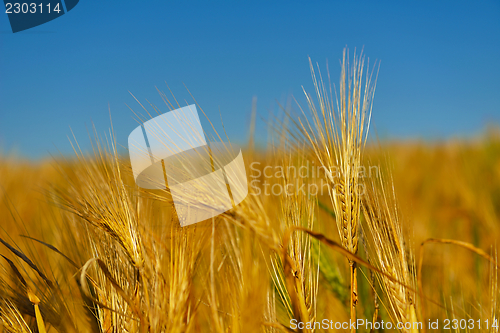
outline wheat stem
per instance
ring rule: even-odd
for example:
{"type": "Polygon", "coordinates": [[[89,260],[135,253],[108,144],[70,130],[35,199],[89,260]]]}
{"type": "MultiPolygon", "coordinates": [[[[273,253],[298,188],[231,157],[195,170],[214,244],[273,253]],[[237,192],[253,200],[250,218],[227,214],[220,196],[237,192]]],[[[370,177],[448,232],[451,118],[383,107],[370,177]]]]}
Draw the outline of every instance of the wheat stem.
{"type": "MultiPolygon", "coordinates": [[[[351,322],[356,322],[357,317],[356,314],[356,306],[358,301],[357,280],[357,270],[356,263],[352,261],[350,261],[351,288],[350,305],[350,314],[351,322]]],[[[352,328],[350,332],[356,332],[356,328],[352,328]]]]}

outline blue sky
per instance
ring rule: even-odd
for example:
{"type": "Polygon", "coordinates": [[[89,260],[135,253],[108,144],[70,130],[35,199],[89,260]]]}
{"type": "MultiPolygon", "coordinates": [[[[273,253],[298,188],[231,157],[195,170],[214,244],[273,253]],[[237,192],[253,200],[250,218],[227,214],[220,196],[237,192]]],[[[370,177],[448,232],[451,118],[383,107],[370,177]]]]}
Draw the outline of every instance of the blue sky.
{"type": "MultiPolygon", "coordinates": [[[[312,91],[307,56],[324,68],[328,59],[333,82],[337,81],[339,70],[338,61],[346,44],[351,49],[364,47],[364,52],[372,60],[381,60],[372,120],[379,134],[384,137],[437,139],[478,135],[490,123],[500,123],[500,1],[282,1],[225,1],[104,1],[82,0],[74,9],[57,19],[26,31],[12,34],[6,13],[0,13],[0,151],[17,153],[33,159],[72,152],[67,138],[71,127],[83,149],[89,148],[87,130],[93,121],[100,134],[109,129],[109,103],[118,144],[126,146],[128,134],[138,125],[128,106],[139,112],[140,107],[129,93],[133,93],[142,103],[153,102],[164,112],[169,111],[163,104],[154,86],[168,93],[166,81],[182,105],[193,102],[183,85],[188,87],[212,121],[219,124],[221,115],[230,140],[246,142],[253,96],[257,97],[258,114],[265,117],[292,94],[302,101],[301,85],[312,91]]],[[[259,120],[258,139],[265,142],[265,124],[259,120]]]]}

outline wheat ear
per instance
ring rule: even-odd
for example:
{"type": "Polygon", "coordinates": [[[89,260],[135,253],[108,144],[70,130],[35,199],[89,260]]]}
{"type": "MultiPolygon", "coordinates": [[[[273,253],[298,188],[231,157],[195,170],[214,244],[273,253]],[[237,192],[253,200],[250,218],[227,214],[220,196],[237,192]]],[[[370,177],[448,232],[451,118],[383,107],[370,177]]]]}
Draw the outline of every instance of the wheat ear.
{"type": "MultiPolygon", "coordinates": [[[[362,53],[358,56],[354,55],[352,63],[349,63],[349,55],[344,48],[340,79],[339,94],[336,98],[336,109],[333,105],[333,97],[331,83],[328,91],[318,69],[319,76],[317,80],[313,64],[309,62],[319,104],[319,109],[314,103],[311,96],[306,93],[309,108],[312,114],[312,122],[306,119],[304,123],[300,121],[301,129],[325,172],[327,180],[332,188],[330,195],[335,214],[338,231],[343,247],[355,255],[358,250],[358,232],[360,208],[360,198],[358,192],[361,185],[357,174],[360,170],[362,152],[368,131],[376,79],[372,80],[374,74],[374,70],[369,71],[369,65],[365,67],[364,57],[362,53]]],[[[357,289],[357,271],[355,262],[349,260],[351,289],[350,306],[351,320],[356,321],[357,289]]]]}
{"type": "MultiPolygon", "coordinates": [[[[367,228],[366,232],[370,246],[369,254],[375,261],[380,270],[388,275],[377,274],[383,289],[387,296],[389,306],[387,308],[389,315],[394,322],[409,323],[417,323],[415,307],[415,293],[404,286],[410,286],[415,289],[416,281],[416,272],[414,260],[411,249],[407,247],[407,236],[404,232],[393,187],[392,181],[385,182],[380,174],[379,179],[370,179],[365,185],[365,194],[363,198],[363,211],[367,228]],[[394,277],[398,281],[402,281],[404,285],[396,283],[386,275],[394,277]]],[[[419,329],[412,324],[410,329],[405,327],[401,330],[406,333],[416,333],[419,329]]]]}

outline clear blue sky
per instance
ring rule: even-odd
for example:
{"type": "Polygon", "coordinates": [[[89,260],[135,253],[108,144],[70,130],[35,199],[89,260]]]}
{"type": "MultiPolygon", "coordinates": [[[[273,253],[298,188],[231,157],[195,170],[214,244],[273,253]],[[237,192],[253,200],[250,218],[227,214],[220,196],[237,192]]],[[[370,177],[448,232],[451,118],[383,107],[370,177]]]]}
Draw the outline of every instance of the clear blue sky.
{"type": "MultiPolygon", "coordinates": [[[[476,135],[490,122],[500,123],[500,1],[285,1],[281,2],[269,1],[103,1],[82,0],[74,9],[57,19],[24,32],[12,34],[6,13],[0,12],[0,149],[4,152],[15,151],[32,159],[71,151],[67,138],[71,128],[84,148],[89,147],[85,126],[94,122],[99,132],[104,133],[109,127],[108,102],[111,109],[118,144],[126,145],[128,134],[138,125],[126,104],[140,112],[140,108],[127,91],[131,92],[142,102],[151,101],[166,111],[154,86],[168,93],[165,80],[179,99],[192,101],[184,88],[184,82],[213,121],[220,122],[219,108],[228,136],[235,141],[243,142],[247,139],[252,97],[258,96],[258,113],[266,117],[270,109],[277,110],[276,101],[284,102],[290,94],[302,98],[301,85],[312,90],[307,56],[323,65],[329,60],[331,74],[336,82],[339,71],[338,61],[346,44],[351,49],[362,47],[371,60],[382,60],[372,118],[380,135],[398,138],[441,138],[476,135]]],[[[261,121],[258,132],[260,140],[265,140],[265,126],[261,121]]]]}

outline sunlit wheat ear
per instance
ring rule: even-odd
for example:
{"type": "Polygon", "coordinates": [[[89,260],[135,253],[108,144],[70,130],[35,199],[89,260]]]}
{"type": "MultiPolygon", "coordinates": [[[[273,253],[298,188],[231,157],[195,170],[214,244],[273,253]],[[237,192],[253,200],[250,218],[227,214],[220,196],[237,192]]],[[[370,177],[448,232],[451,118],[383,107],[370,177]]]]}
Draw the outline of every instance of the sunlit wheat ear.
{"type": "MultiPolygon", "coordinates": [[[[309,109],[312,115],[311,122],[306,115],[304,122],[299,120],[302,132],[323,169],[331,188],[330,196],[335,213],[337,226],[342,244],[346,249],[353,253],[357,253],[358,243],[360,205],[358,172],[360,171],[362,153],[368,132],[373,98],[376,82],[376,75],[373,79],[374,69],[370,71],[368,63],[365,71],[364,56],[355,54],[350,64],[348,55],[345,49],[341,66],[339,92],[335,91],[336,97],[336,107],[333,103],[333,89],[329,83],[329,89],[325,86],[321,73],[318,68],[319,79],[310,60],[310,66],[319,106],[317,107],[309,93],[305,93],[309,109]]],[[[350,262],[351,268],[351,319],[356,320],[355,309],[357,301],[357,285],[356,266],[354,262],[350,262]]]]}
{"type": "MultiPolygon", "coordinates": [[[[287,293],[282,301],[287,301],[290,299],[289,309],[287,309],[297,320],[306,322],[316,318],[316,305],[318,289],[317,271],[318,265],[318,261],[314,262],[311,252],[311,242],[315,241],[308,235],[296,233],[291,236],[289,244],[287,249],[289,258],[292,265],[292,271],[293,279],[287,279],[288,272],[285,269],[285,277],[286,289],[282,289],[280,295],[284,291],[287,293]]],[[[309,229],[313,228],[315,217],[315,201],[308,195],[296,190],[292,190],[280,196],[280,224],[283,235],[292,227],[305,227],[309,229]]],[[[281,166],[284,171],[281,185],[284,190],[288,184],[293,183],[298,188],[305,183],[304,179],[295,177],[289,166],[304,166],[306,162],[304,156],[300,156],[292,159],[286,151],[282,157],[281,166]]],[[[283,263],[274,261],[273,268],[285,264],[283,263]]],[[[276,277],[275,282],[280,281],[279,277],[276,277]]],[[[277,283],[277,288],[284,287],[277,283]]],[[[274,269],[274,274],[276,274],[276,269],[274,269]]]]}
{"type": "Polygon", "coordinates": [[[138,229],[137,215],[133,205],[131,193],[127,189],[122,178],[120,163],[120,158],[116,149],[116,143],[113,142],[106,147],[99,140],[95,133],[96,142],[93,144],[94,154],[93,158],[85,157],[76,143],[78,150],[74,149],[76,155],[81,164],[74,178],[68,178],[70,184],[68,191],[59,193],[63,204],[70,211],[92,225],[104,231],[119,243],[135,267],[140,269],[144,262],[142,243],[138,229]]]}
{"type": "Polygon", "coordinates": [[[375,79],[372,84],[373,69],[370,73],[368,67],[365,71],[363,55],[355,56],[351,65],[347,56],[345,49],[341,69],[339,92],[335,108],[333,104],[332,87],[327,91],[319,71],[319,81],[317,78],[312,63],[310,63],[311,71],[319,105],[318,110],[310,95],[306,93],[309,108],[312,114],[312,123],[307,120],[305,124],[302,123],[302,128],[332,186],[331,198],[337,218],[337,224],[342,243],[349,251],[356,253],[358,246],[358,224],[360,208],[360,202],[358,194],[360,183],[358,177],[361,165],[361,157],[368,130],[375,84],[375,79]]]}
{"type": "MultiPolygon", "coordinates": [[[[368,244],[368,254],[373,259],[375,264],[380,270],[404,284],[398,284],[383,275],[376,273],[385,294],[388,303],[386,307],[393,322],[411,323],[416,322],[416,294],[403,285],[410,286],[415,289],[416,283],[416,272],[414,260],[411,250],[407,247],[408,237],[404,230],[399,212],[392,182],[384,181],[381,175],[377,178],[370,178],[365,185],[365,192],[363,198],[363,213],[366,223],[366,232],[368,244]]],[[[419,330],[413,329],[403,329],[404,332],[417,332],[419,330]]]]}

